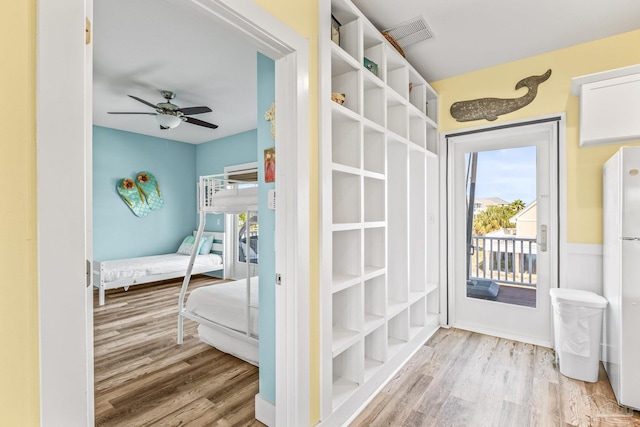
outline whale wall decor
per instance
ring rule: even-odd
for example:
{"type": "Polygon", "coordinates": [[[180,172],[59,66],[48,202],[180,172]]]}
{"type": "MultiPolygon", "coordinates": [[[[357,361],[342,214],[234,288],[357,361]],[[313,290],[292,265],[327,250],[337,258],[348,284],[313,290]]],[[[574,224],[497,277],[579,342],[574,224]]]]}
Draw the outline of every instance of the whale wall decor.
{"type": "Polygon", "coordinates": [[[522,79],[516,84],[515,89],[517,90],[523,87],[528,87],[528,92],[521,97],[508,99],[494,98],[486,98],[464,101],[459,101],[452,104],[450,110],[451,116],[460,122],[479,120],[485,119],[489,121],[494,121],[501,115],[507,114],[522,108],[529,104],[535,99],[539,85],[549,79],[551,72],[551,68],[542,75],[538,76],[532,76],[522,79]]]}

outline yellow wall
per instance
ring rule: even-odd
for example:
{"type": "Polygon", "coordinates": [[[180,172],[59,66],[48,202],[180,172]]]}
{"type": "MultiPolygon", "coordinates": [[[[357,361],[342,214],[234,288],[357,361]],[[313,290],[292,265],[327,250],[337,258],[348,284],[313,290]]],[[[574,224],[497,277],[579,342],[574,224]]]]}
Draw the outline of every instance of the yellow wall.
{"type": "Polygon", "coordinates": [[[566,190],[568,223],[567,238],[569,243],[602,243],[602,191],[601,176],[602,164],[618,149],[619,145],[610,145],[601,147],[579,148],[578,143],[579,121],[579,98],[570,95],[571,78],[640,63],[640,30],[631,32],[489,68],[435,82],[432,85],[440,95],[440,131],[446,131],[489,124],[486,120],[460,123],[451,117],[449,109],[453,102],[487,97],[518,97],[525,93],[526,89],[515,91],[514,85],[524,77],[543,74],[547,69],[553,69],[550,79],[539,86],[538,96],[532,103],[520,110],[500,117],[494,123],[562,112],[566,112],[567,130],[566,134],[567,154],[566,168],[567,174],[566,190]]]}
{"type": "Polygon", "coordinates": [[[320,393],[319,376],[320,358],[319,307],[318,303],[319,297],[319,220],[318,151],[318,51],[317,43],[318,37],[318,0],[297,1],[285,0],[255,0],[255,2],[309,41],[309,84],[310,104],[309,108],[310,122],[310,131],[309,150],[310,155],[309,172],[310,186],[309,190],[310,262],[310,394],[310,420],[312,425],[318,422],[320,418],[320,393]]]}
{"type": "Polygon", "coordinates": [[[0,326],[0,426],[35,426],[39,424],[38,318],[36,246],[35,85],[35,0],[11,0],[3,3],[0,25],[0,50],[3,56],[0,71],[1,92],[0,113],[0,127],[2,131],[0,139],[0,326]]]}

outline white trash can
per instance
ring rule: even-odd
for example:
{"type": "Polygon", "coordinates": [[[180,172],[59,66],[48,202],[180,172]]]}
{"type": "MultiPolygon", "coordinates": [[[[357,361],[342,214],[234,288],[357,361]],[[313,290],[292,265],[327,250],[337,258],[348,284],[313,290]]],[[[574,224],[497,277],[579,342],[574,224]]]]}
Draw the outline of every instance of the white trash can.
{"type": "Polygon", "coordinates": [[[549,290],[554,313],[554,331],[556,358],[559,362],[561,375],[587,382],[597,382],[598,377],[603,318],[603,313],[608,301],[603,297],[588,291],[558,288],[549,290]]]}

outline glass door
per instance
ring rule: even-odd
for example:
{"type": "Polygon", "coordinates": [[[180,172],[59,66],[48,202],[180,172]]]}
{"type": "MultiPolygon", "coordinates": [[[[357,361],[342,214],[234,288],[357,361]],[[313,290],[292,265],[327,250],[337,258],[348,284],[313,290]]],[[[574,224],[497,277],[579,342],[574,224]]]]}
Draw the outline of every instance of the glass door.
{"type": "Polygon", "coordinates": [[[449,231],[452,250],[450,258],[450,270],[453,280],[450,311],[453,326],[528,342],[549,344],[551,336],[551,319],[549,289],[556,286],[557,230],[557,207],[555,154],[555,122],[490,131],[449,138],[450,204],[453,215],[449,231]]]}

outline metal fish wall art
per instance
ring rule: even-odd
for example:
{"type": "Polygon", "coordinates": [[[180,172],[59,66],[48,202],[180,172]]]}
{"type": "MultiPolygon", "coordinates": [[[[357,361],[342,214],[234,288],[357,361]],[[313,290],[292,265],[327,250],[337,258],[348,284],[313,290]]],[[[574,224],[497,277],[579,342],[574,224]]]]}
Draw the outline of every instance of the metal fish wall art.
{"type": "Polygon", "coordinates": [[[536,97],[539,85],[549,79],[552,71],[550,69],[542,75],[538,76],[532,76],[522,79],[516,84],[515,89],[517,90],[523,87],[528,87],[528,92],[521,97],[508,99],[494,98],[486,98],[464,101],[459,101],[452,104],[450,110],[451,115],[459,122],[479,120],[485,119],[489,121],[494,121],[501,115],[507,114],[522,108],[531,103],[536,97]]]}

